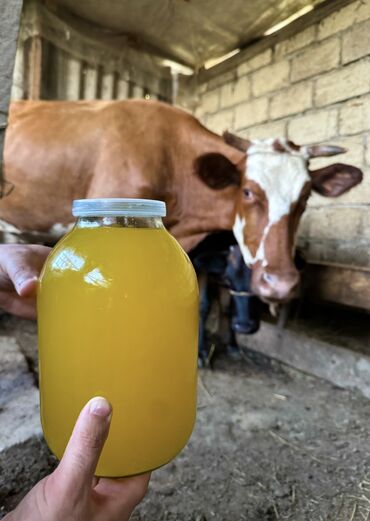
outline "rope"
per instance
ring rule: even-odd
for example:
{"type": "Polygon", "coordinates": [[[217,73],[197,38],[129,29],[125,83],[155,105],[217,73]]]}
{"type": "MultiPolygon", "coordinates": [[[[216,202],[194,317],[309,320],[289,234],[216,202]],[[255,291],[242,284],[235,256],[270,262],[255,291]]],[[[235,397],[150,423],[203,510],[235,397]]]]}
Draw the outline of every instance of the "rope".
{"type": "Polygon", "coordinates": [[[230,289],[229,291],[230,295],[235,296],[243,297],[247,297],[254,296],[254,294],[250,292],[246,291],[237,291],[230,289]]]}

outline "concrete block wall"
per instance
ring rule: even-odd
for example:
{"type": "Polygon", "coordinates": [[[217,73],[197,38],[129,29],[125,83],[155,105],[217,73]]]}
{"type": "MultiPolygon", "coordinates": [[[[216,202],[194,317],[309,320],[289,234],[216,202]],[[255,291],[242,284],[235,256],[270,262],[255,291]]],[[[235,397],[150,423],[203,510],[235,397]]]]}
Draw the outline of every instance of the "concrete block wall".
{"type": "Polygon", "coordinates": [[[227,128],[245,137],[260,139],[279,136],[285,136],[300,144],[324,142],[341,145],[348,148],[348,153],[337,158],[319,159],[311,162],[312,169],[333,162],[350,163],[363,169],[365,176],[361,185],[339,199],[327,199],[313,194],[301,224],[299,241],[305,248],[310,259],[370,266],[370,0],[357,0],[249,59],[199,85],[198,89],[199,103],[194,113],[207,127],[219,133],[227,128]]]}

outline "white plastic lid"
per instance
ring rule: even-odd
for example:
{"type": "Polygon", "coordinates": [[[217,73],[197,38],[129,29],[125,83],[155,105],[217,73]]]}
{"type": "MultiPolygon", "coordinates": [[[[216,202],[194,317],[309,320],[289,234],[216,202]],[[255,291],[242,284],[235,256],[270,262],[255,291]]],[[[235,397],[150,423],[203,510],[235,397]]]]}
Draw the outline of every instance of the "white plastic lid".
{"type": "Polygon", "coordinates": [[[100,199],[82,199],[73,201],[72,210],[73,216],[78,217],[120,216],[135,217],[162,217],[166,216],[166,206],[164,202],[160,201],[147,199],[121,198],[102,198],[100,199]]]}

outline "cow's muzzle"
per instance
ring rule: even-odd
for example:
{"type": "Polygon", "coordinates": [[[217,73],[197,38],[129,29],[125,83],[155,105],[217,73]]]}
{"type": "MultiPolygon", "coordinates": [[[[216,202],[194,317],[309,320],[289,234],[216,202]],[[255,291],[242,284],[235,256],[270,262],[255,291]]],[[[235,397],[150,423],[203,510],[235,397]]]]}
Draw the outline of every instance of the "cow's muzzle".
{"type": "Polygon", "coordinates": [[[283,273],[279,273],[269,272],[265,270],[261,270],[256,275],[255,280],[252,279],[252,288],[255,294],[259,296],[264,301],[268,303],[282,303],[290,300],[298,295],[299,284],[300,280],[299,274],[297,270],[293,270],[283,273]]]}
{"type": "Polygon", "coordinates": [[[259,323],[260,307],[258,299],[249,291],[238,291],[232,290],[230,291],[232,298],[232,311],[231,328],[235,334],[254,334],[259,328],[259,323]]]}

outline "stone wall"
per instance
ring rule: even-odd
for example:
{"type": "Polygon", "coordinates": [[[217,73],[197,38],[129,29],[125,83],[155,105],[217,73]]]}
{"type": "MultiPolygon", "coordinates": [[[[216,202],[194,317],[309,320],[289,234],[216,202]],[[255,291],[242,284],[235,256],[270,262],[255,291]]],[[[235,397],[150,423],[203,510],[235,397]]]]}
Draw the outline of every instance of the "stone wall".
{"type": "Polygon", "coordinates": [[[12,80],[12,76],[15,58],[17,39],[18,35],[22,4],[22,0],[9,0],[6,2],[1,2],[0,7],[0,196],[2,189],[2,169],[1,165],[3,153],[4,133],[7,121],[8,109],[12,80]]]}
{"type": "MultiPolygon", "coordinates": [[[[363,184],[337,200],[330,200],[316,195],[312,197],[300,229],[300,243],[305,246],[310,259],[370,266],[370,0],[358,0],[312,24],[290,37],[275,44],[245,61],[235,60],[235,66],[221,66],[219,74],[201,83],[197,90],[199,104],[194,113],[210,128],[217,132],[230,129],[245,137],[258,138],[285,136],[300,144],[319,142],[328,142],[348,147],[348,153],[334,160],[352,164],[362,168],[365,174],[363,184]]],[[[322,166],[330,161],[320,159],[312,162],[312,167],[322,166]]]]}

